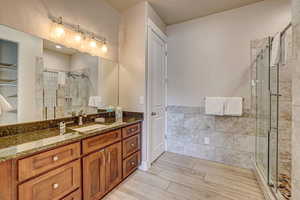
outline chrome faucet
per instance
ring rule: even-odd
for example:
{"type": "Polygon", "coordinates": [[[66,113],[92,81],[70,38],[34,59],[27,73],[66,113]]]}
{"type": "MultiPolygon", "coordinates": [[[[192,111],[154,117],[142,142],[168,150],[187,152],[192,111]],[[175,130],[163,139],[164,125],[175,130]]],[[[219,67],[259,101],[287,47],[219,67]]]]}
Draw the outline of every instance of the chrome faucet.
{"type": "Polygon", "coordinates": [[[78,125],[81,126],[83,125],[83,118],[87,116],[86,115],[83,111],[84,110],[80,110],[78,114],[78,125]]]}

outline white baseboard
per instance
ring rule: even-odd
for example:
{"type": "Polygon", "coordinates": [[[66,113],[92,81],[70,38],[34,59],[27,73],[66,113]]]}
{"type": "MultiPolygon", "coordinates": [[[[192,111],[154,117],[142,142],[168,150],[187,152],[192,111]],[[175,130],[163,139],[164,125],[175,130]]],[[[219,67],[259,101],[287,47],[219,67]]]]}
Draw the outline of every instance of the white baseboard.
{"type": "Polygon", "coordinates": [[[139,165],[139,170],[146,171],[148,171],[151,165],[148,161],[142,161],[140,167],[139,165]]]}
{"type": "Polygon", "coordinates": [[[275,195],[269,186],[265,181],[263,176],[257,166],[255,162],[254,164],[254,168],[253,170],[254,172],[260,187],[263,192],[264,196],[266,200],[279,200],[275,195]]]}

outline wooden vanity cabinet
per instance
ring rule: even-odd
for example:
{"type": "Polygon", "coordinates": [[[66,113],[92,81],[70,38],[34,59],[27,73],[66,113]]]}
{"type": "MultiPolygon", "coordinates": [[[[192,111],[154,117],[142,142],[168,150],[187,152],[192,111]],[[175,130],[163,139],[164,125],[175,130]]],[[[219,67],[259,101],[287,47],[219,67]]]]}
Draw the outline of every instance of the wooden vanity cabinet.
{"type": "Polygon", "coordinates": [[[107,190],[111,190],[112,189],[121,182],[122,178],[122,147],[121,142],[118,143],[110,146],[105,149],[107,158],[106,169],[106,186],[107,190]]]}
{"type": "Polygon", "coordinates": [[[19,181],[23,181],[27,179],[43,173],[50,170],[76,159],[80,157],[80,142],[76,143],[65,146],[58,148],[45,152],[25,158],[18,161],[18,172],[19,176],[18,177],[19,181]]]}
{"type": "Polygon", "coordinates": [[[81,190],[79,189],[74,192],[63,198],[62,200],[82,200],[81,194],[81,190]]]}
{"type": "Polygon", "coordinates": [[[114,188],[115,186],[121,182],[122,178],[122,171],[121,142],[117,143],[109,146],[104,149],[98,151],[87,156],[83,158],[83,186],[84,200],[97,200],[104,196],[107,192],[114,188]]]}
{"type": "Polygon", "coordinates": [[[81,183],[81,164],[79,159],[70,163],[40,176],[30,180],[20,185],[19,186],[19,200],[60,200],[65,196],[69,194],[80,187],[81,183]]]}
{"type": "Polygon", "coordinates": [[[16,199],[13,197],[17,195],[13,193],[13,165],[12,160],[8,160],[10,161],[7,161],[0,163],[0,200],[12,200],[16,199]]]}
{"type": "Polygon", "coordinates": [[[100,200],[123,180],[138,168],[141,158],[141,123],[137,123],[132,125],[97,135],[86,138],[70,144],[64,145],[45,151],[17,159],[15,159],[0,163],[0,200],[96,200],[100,200]]]}
{"type": "Polygon", "coordinates": [[[106,160],[105,151],[103,148],[103,150],[93,153],[83,158],[83,192],[84,200],[100,199],[101,197],[105,195],[106,189],[105,176],[106,178],[106,160]]]}

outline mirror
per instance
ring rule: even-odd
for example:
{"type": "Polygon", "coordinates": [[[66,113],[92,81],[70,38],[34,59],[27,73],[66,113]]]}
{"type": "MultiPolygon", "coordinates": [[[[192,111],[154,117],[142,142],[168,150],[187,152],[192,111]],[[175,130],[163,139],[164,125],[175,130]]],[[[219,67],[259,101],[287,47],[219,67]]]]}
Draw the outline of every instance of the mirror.
{"type": "Polygon", "coordinates": [[[106,109],[110,105],[114,106],[118,105],[118,84],[119,68],[118,63],[99,57],[90,55],[71,48],[21,32],[0,24],[0,125],[62,118],[76,115],[80,113],[93,114],[106,109]]]}

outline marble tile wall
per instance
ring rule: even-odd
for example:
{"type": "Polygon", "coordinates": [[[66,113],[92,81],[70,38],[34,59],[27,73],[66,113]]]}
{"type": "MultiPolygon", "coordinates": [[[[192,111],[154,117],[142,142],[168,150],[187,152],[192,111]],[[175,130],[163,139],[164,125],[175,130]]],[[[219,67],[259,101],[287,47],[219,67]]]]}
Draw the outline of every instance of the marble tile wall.
{"type": "Polygon", "coordinates": [[[203,159],[220,162],[225,164],[247,168],[252,168],[252,159],[254,155],[255,139],[255,118],[247,110],[242,117],[218,116],[209,116],[204,114],[204,108],[200,107],[172,106],[168,106],[167,119],[167,149],[168,151],[191,156],[203,159]],[[210,139],[210,144],[205,144],[204,140],[206,137],[210,139]]]}
{"type": "Polygon", "coordinates": [[[296,200],[300,199],[300,0],[292,0],[292,16],[293,30],[293,47],[294,51],[293,66],[292,93],[292,150],[292,200],[296,200]]]}
{"type": "Polygon", "coordinates": [[[283,176],[291,177],[291,159],[292,125],[291,121],[292,119],[292,63],[291,63],[293,55],[292,46],[292,32],[290,28],[285,35],[285,40],[288,44],[287,58],[285,64],[279,65],[279,93],[282,95],[279,97],[278,124],[278,153],[279,151],[278,160],[278,175],[280,176],[285,175],[283,176]]]}

